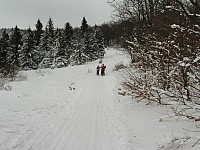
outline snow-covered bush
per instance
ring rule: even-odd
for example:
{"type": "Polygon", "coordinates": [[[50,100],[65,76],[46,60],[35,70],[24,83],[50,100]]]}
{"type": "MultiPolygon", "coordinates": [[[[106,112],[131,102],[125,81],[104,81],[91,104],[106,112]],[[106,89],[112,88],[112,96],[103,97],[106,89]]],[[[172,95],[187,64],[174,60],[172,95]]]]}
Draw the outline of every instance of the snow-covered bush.
{"type": "Polygon", "coordinates": [[[12,87],[9,83],[8,79],[2,78],[0,78],[0,90],[4,90],[11,91],[12,89],[12,87]]]}
{"type": "Polygon", "coordinates": [[[16,75],[15,80],[16,81],[26,81],[27,79],[27,78],[26,74],[25,74],[21,72],[20,72],[16,75]]]}
{"type": "Polygon", "coordinates": [[[51,71],[48,69],[42,69],[40,68],[36,70],[36,74],[38,74],[40,76],[44,76],[46,74],[51,74],[51,71]]]}
{"type": "Polygon", "coordinates": [[[126,68],[126,66],[121,62],[120,62],[116,64],[113,70],[118,71],[118,70],[126,68]]]}
{"type": "Polygon", "coordinates": [[[162,99],[165,92],[164,90],[157,88],[158,83],[156,78],[157,77],[148,72],[144,72],[140,70],[135,71],[135,69],[131,68],[127,68],[123,71],[123,75],[121,84],[128,95],[132,96],[137,102],[144,100],[148,102],[148,103],[155,102],[161,104],[167,104],[167,103],[166,99],[162,99]]]}
{"type": "Polygon", "coordinates": [[[137,36],[131,41],[127,41],[127,51],[131,57],[132,66],[137,69],[137,72],[131,72],[132,68],[126,69],[124,79],[122,83],[127,93],[139,100],[143,100],[154,101],[160,104],[171,104],[171,101],[176,101],[180,104],[191,108],[185,108],[183,114],[180,109],[176,109],[176,114],[182,116],[195,119],[200,118],[200,112],[196,111],[199,115],[183,115],[189,111],[190,113],[190,109],[195,109],[200,105],[200,47],[200,25],[194,24],[185,18],[181,11],[178,11],[170,8],[160,13],[158,13],[152,25],[141,29],[137,29],[134,34],[137,36]]]}
{"type": "Polygon", "coordinates": [[[66,57],[62,56],[56,58],[54,63],[55,65],[55,67],[60,68],[65,67],[69,65],[69,61],[66,57]]]}
{"type": "Polygon", "coordinates": [[[5,85],[5,81],[1,78],[0,79],[0,90],[2,90],[4,85],[5,85]]]}
{"type": "Polygon", "coordinates": [[[17,67],[13,65],[8,65],[6,66],[1,68],[0,71],[0,78],[9,78],[11,80],[15,80],[15,78],[17,75],[19,71],[18,67],[17,67]]]}
{"type": "Polygon", "coordinates": [[[176,136],[173,135],[167,138],[165,137],[158,145],[158,150],[164,150],[173,149],[175,150],[182,149],[187,141],[191,139],[192,137],[188,135],[184,135],[176,136]]]}

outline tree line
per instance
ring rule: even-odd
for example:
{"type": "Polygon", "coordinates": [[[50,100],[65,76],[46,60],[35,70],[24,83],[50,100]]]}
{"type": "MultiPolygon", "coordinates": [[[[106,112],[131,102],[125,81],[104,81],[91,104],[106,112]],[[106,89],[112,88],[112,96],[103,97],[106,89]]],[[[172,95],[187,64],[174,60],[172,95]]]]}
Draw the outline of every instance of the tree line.
{"type": "Polygon", "coordinates": [[[126,69],[126,76],[124,76],[122,84],[127,94],[128,94],[140,101],[141,100],[145,100],[149,103],[155,102],[159,104],[169,105],[174,102],[180,105],[172,106],[174,113],[179,116],[184,116],[190,119],[197,120],[200,118],[200,113],[199,109],[200,101],[200,0],[134,0],[118,0],[111,2],[116,11],[115,18],[121,26],[120,39],[119,43],[129,55],[131,59],[131,68],[126,69]]]}
{"type": "Polygon", "coordinates": [[[26,30],[21,30],[16,26],[9,34],[5,28],[0,38],[0,74],[4,76],[8,75],[13,69],[22,70],[35,69],[40,68],[44,68],[65,67],[69,65],[77,65],[82,64],[89,61],[93,61],[99,58],[103,58],[105,51],[104,49],[105,47],[103,34],[100,27],[96,25],[92,27],[88,25],[85,17],[83,17],[82,23],[80,28],[73,28],[68,21],[63,28],[55,28],[53,22],[52,18],[49,19],[44,29],[43,30],[43,25],[38,18],[34,31],[30,27],[26,30]]]}

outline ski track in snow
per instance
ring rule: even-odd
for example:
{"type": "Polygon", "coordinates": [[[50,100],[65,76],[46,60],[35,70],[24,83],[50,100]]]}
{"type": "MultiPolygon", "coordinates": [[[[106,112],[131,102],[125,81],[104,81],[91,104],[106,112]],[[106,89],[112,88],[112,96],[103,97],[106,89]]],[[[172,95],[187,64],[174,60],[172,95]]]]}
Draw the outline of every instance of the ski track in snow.
{"type": "Polygon", "coordinates": [[[52,70],[52,74],[41,76],[33,76],[27,81],[12,84],[14,88],[10,95],[8,93],[4,93],[3,98],[13,100],[15,106],[0,111],[0,149],[5,150],[83,150],[127,150],[126,130],[121,120],[116,102],[117,102],[114,90],[112,71],[116,60],[112,59],[112,55],[116,54],[112,51],[108,52],[107,56],[104,60],[105,63],[110,65],[105,77],[95,75],[95,69],[98,61],[84,65],[52,70]],[[75,90],[69,90],[68,85],[74,81],[75,90]],[[36,103],[30,106],[22,103],[30,100],[36,103]],[[91,74],[87,72],[87,68],[94,70],[91,74]],[[42,102],[40,106],[40,101],[42,102]]]}
{"type": "Polygon", "coordinates": [[[111,97],[109,91],[105,88],[107,80],[102,79],[96,82],[96,78],[88,79],[84,81],[86,82],[83,90],[79,93],[77,99],[76,98],[77,104],[69,115],[68,119],[63,124],[61,128],[59,128],[57,134],[51,143],[49,149],[81,149],[92,150],[97,149],[95,150],[108,149],[121,149],[118,144],[120,139],[121,133],[118,133],[119,131],[118,127],[115,127],[117,123],[112,113],[114,112],[109,112],[112,107],[109,101],[111,97]],[[103,90],[99,91],[99,88],[103,88],[103,90]]]}

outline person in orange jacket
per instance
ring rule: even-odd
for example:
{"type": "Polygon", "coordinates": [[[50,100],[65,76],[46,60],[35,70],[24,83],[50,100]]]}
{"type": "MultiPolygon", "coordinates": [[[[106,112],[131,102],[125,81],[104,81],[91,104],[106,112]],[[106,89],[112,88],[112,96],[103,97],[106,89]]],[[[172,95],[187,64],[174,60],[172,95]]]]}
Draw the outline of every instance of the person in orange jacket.
{"type": "Polygon", "coordinates": [[[101,75],[104,76],[105,76],[105,73],[106,65],[102,64],[101,69],[101,75]]]}

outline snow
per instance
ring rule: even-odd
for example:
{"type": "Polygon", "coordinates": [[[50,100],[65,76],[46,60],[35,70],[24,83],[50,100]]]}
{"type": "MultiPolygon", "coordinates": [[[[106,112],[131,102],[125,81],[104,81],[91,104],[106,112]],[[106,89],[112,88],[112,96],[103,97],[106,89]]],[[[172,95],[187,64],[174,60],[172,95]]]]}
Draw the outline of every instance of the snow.
{"type": "Polygon", "coordinates": [[[195,63],[199,61],[200,60],[200,56],[196,57],[198,58],[195,58],[193,62],[195,63]]]}
{"type": "Polygon", "coordinates": [[[130,97],[122,96],[117,94],[118,84],[118,78],[119,72],[113,71],[115,64],[122,62],[125,64],[129,62],[129,58],[121,52],[113,49],[108,49],[103,62],[107,67],[106,72],[106,76],[96,76],[96,70],[99,60],[82,65],[56,69],[45,69],[22,72],[28,79],[24,81],[16,81],[11,83],[12,89],[11,91],[0,90],[0,150],[155,150],[159,149],[164,150],[168,150],[176,148],[178,144],[183,144],[182,149],[193,150],[199,149],[198,144],[193,147],[191,146],[197,141],[193,140],[188,140],[187,146],[183,141],[185,137],[197,137],[194,132],[192,134],[183,129],[195,129],[195,124],[182,118],[177,121],[176,117],[169,118],[169,112],[166,112],[166,106],[148,105],[141,103],[136,103],[130,97]],[[180,143],[173,143],[173,138],[180,138],[180,143]]]}
{"type": "Polygon", "coordinates": [[[180,28],[180,26],[175,24],[171,25],[171,28],[180,28]]]}
{"type": "Polygon", "coordinates": [[[173,6],[166,6],[166,8],[171,9],[169,8],[173,8],[173,6]]]}

